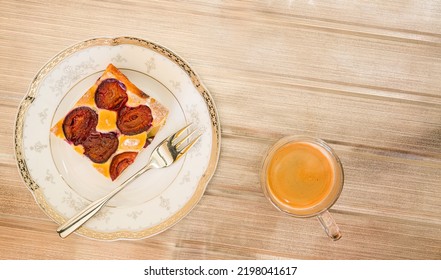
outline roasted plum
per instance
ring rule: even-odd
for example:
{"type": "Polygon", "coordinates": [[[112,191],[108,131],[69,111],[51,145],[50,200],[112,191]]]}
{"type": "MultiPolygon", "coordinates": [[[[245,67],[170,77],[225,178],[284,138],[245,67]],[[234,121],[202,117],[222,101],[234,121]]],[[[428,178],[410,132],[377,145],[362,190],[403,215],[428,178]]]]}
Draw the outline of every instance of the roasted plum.
{"type": "Polygon", "coordinates": [[[138,153],[136,152],[123,152],[113,157],[112,162],[111,161],[109,172],[110,170],[110,176],[112,180],[115,180],[129,165],[133,163],[138,153]]]}
{"type": "Polygon", "coordinates": [[[82,144],[84,148],[84,154],[92,161],[96,163],[103,163],[107,161],[112,155],[117,150],[119,142],[116,133],[107,133],[93,132],[89,136],[82,144]]]}
{"type": "Polygon", "coordinates": [[[84,107],[78,107],[68,113],[63,122],[62,126],[63,130],[66,140],[76,145],[82,144],[96,128],[98,121],[98,116],[96,112],[92,109],[88,107],[82,106],[84,107]]]}
{"type": "Polygon", "coordinates": [[[124,134],[129,135],[135,135],[143,132],[148,130],[151,126],[153,118],[151,110],[148,106],[144,105],[140,105],[136,107],[125,107],[120,110],[118,114],[117,121],[117,126],[120,131],[124,134]]]}
{"type": "Polygon", "coordinates": [[[126,86],[121,82],[116,79],[111,78],[105,80],[100,83],[96,90],[95,95],[95,102],[98,108],[116,111],[120,110],[126,103],[128,99],[128,96],[126,92],[126,86]]]}

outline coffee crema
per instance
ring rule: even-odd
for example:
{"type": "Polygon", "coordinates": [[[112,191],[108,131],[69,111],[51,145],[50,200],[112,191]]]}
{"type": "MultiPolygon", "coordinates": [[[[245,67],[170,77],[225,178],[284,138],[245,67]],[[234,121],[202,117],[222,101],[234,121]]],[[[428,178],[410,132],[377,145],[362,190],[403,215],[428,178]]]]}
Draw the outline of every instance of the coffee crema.
{"type": "Polygon", "coordinates": [[[326,149],[313,143],[303,142],[292,142],[285,145],[276,150],[269,162],[267,172],[267,180],[268,190],[273,198],[280,204],[284,205],[288,210],[294,214],[299,210],[303,211],[308,208],[311,208],[319,204],[329,196],[335,184],[335,164],[331,155],[326,149]]]}

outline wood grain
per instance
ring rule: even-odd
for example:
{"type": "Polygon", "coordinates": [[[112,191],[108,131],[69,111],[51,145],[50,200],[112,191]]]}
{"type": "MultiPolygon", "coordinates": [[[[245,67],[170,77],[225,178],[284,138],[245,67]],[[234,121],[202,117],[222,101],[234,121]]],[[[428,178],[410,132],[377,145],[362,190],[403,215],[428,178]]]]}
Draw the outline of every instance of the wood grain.
{"type": "Polygon", "coordinates": [[[0,259],[441,259],[441,32],[441,4],[437,1],[194,1],[19,1],[4,0],[0,4],[0,138],[0,259]],[[152,238],[136,241],[100,242],[74,235],[62,241],[55,232],[57,225],[45,216],[21,180],[15,164],[13,142],[14,122],[19,104],[36,72],[53,56],[70,45],[89,38],[120,35],[134,36],[154,41],[171,49],[190,63],[210,90],[219,112],[222,130],[222,145],[219,166],[201,201],[189,215],[172,228],[152,238]],[[295,219],[278,212],[264,198],[259,185],[259,169],[264,152],[282,136],[302,134],[323,138],[336,150],[345,167],[345,186],[341,197],[331,210],[343,233],[343,238],[336,243],[328,239],[315,219],[295,219]]]}

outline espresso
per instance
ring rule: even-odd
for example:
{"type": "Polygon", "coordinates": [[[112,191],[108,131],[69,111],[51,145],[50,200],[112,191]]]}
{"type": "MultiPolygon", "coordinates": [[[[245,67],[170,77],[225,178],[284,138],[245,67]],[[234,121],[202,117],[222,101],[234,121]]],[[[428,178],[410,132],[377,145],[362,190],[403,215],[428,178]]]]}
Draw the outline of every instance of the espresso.
{"type": "Polygon", "coordinates": [[[300,142],[292,142],[285,145],[276,150],[270,160],[267,171],[267,183],[270,194],[277,202],[294,214],[298,211],[303,211],[308,208],[311,208],[319,204],[329,196],[335,184],[335,164],[331,155],[326,149],[314,143],[300,142]]]}

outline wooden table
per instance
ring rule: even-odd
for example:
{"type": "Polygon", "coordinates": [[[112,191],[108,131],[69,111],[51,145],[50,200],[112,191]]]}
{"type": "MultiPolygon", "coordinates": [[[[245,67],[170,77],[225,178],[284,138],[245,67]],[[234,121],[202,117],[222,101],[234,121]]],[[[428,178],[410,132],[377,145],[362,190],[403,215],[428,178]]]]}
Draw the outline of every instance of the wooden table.
{"type": "Polygon", "coordinates": [[[0,166],[0,259],[441,259],[441,4],[437,1],[206,1],[24,1],[2,0],[0,4],[0,166]],[[100,242],[74,235],[62,241],[55,232],[57,225],[44,214],[20,178],[15,162],[13,140],[14,122],[18,106],[35,74],[56,53],[77,42],[94,37],[125,35],[148,39],[170,48],[189,62],[209,89],[217,105],[222,129],[222,146],[218,168],[201,201],[189,215],[172,228],[154,237],[137,241],[100,242]],[[325,235],[316,219],[299,219],[288,217],[273,208],[261,192],[258,173],[264,151],[283,136],[300,134],[323,138],[336,150],[345,168],[345,183],[343,193],[331,211],[344,234],[341,240],[334,243],[325,235]]]}

